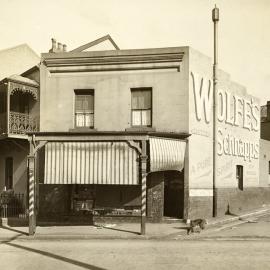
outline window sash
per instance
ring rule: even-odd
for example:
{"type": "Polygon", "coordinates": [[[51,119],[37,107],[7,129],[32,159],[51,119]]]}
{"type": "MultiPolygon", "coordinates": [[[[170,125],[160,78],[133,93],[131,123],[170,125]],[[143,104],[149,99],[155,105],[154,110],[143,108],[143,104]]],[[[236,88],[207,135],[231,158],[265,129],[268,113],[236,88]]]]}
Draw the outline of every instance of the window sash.
{"type": "Polygon", "coordinates": [[[94,126],[94,113],[90,112],[76,112],[75,115],[75,121],[76,127],[88,127],[93,128],[94,126]]]}
{"type": "Polygon", "coordinates": [[[152,123],[151,118],[151,109],[147,109],[149,110],[132,110],[132,126],[151,126],[152,123]]]}
{"type": "Polygon", "coordinates": [[[76,110],[89,111],[87,110],[93,111],[94,109],[94,95],[90,94],[86,95],[82,95],[76,94],[75,99],[75,110],[78,111],[76,110]]]}
{"type": "Polygon", "coordinates": [[[147,89],[148,90],[133,90],[131,91],[132,97],[132,109],[136,109],[143,110],[151,109],[152,105],[152,91],[147,89]]]}

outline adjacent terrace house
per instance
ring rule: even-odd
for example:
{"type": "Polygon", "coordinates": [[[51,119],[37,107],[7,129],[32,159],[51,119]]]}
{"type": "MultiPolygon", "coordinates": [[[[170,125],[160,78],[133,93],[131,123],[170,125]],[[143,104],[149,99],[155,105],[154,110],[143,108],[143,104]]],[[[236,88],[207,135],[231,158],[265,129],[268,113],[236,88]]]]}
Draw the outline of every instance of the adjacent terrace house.
{"type": "Polygon", "coordinates": [[[28,45],[24,44],[6,50],[0,51],[1,69],[1,75],[0,88],[0,217],[13,217],[26,214],[28,189],[27,180],[27,156],[29,153],[29,145],[27,132],[35,132],[39,130],[39,69],[37,65],[39,62],[39,57],[28,45]],[[18,72],[15,76],[12,72],[18,72]],[[8,72],[12,73],[7,77],[8,72]],[[7,206],[8,210],[3,209],[7,206]]]}

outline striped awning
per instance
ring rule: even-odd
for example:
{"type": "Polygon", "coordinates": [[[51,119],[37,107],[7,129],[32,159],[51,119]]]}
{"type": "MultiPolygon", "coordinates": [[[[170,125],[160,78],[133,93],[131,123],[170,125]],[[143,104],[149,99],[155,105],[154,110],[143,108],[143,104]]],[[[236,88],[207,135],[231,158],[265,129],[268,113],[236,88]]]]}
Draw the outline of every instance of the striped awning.
{"type": "Polygon", "coordinates": [[[135,149],[131,148],[126,142],[48,142],[45,146],[45,165],[44,184],[110,184],[133,185],[139,184],[138,168],[138,155],[135,149]]]}
{"type": "Polygon", "coordinates": [[[153,137],[149,139],[150,143],[150,171],[152,172],[169,170],[173,170],[182,171],[184,167],[184,161],[186,142],[184,141],[174,139],[160,138],[153,137]]]}

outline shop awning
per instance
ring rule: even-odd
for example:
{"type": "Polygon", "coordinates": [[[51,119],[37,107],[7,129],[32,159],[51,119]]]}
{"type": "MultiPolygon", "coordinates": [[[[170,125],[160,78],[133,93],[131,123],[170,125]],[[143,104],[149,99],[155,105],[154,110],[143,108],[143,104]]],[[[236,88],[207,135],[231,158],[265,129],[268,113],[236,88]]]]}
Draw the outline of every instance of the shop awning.
{"type": "Polygon", "coordinates": [[[184,167],[184,161],[186,142],[181,140],[174,139],[160,138],[153,137],[149,139],[150,143],[150,171],[152,172],[169,170],[173,170],[182,171],[184,167]]]}
{"type": "Polygon", "coordinates": [[[135,149],[130,147],[126,142],[48,142],[45,146],[45,165],[44,184],[110,184],[133,185],[139,184],[139,171],[138,154],[135,149]]]}

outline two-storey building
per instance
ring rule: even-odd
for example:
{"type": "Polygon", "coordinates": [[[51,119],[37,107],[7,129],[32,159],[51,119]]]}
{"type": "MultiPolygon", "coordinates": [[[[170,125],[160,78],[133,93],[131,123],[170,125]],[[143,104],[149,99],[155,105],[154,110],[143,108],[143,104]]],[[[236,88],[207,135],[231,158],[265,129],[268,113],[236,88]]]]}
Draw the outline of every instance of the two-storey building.
{"type": "Polygon", "coordinates": [[[218,91],[215,96],[216,101],[215,118],[213,108],[212,62],[210,58],[189,47],[127,50],[121,50],[115,45],[115,50],[101,51],[91,51],[87,50],[96,42],[87,44],[71,51],[55,50],[55,40],[51,52],[42,54],[40,70],[40,132],[33,132],[30,137],[32,147],[31,154],[36,154],[37,190],[39,194],[39,217],[68,216],[95,208],[97,213],[112,215],[123,214],[127,215],[146,214],[150,220],[159,221],[165,216],[181,218],[211,217],[216,206],[218,215],[257,207],[269,201],[269,189],[259,178],[260,105],[258,99],[248,94],[245,88],[231,80],[228,74],[219,69],[218,78],[218,91]],[[213,139],[216,147],[216,156],[213,155],[213,139]],[[261,196],[262,190],[266,196],[261,196]]]}

